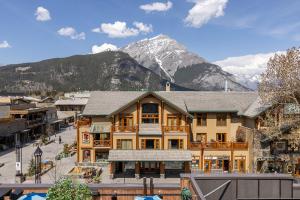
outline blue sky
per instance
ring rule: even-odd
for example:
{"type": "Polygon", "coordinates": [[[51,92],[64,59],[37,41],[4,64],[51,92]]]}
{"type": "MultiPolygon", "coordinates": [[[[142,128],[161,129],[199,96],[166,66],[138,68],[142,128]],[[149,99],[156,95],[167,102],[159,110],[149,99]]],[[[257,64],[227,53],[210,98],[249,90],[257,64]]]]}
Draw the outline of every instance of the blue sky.
{"type": "Polygon", "coordinates": [[[122,47],[129,43],[148,37],[152,37],[161,34],[165,34],[184,44],[187,48],[203,57],[209,61],[217,61],[232,57],[282,51],[293,46],[300,46],[300,0],[168,0],[46,0],[0,0],[0,64],[5,64],[36,61],[49,58],[91,53],[93,45],[99,45],[107,43],[122,47]],[[116,28],[115,22],[126,23],[125,31],[121,34],[110,35],[111,28],[116,28]],[[140,28],[133,23],[140,22],[140,28]],[[158,6],[151,3],[160,2],[158,6]]]}

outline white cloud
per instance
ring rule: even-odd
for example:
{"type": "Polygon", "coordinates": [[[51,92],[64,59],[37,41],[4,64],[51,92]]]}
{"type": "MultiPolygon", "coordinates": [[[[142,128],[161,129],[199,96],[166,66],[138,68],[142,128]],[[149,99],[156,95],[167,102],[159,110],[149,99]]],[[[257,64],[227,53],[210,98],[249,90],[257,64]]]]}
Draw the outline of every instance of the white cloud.
{"type": "Polygon", "coordinates": [[[35,14],[37,22],[38,21],[46,21],[51,20],[50,12],[45,8],[40,6],[40,7],[37,8],[35,14]]]}
{"type": "Polygon", "coordinates": [[[106,51],[114,51],[118,50],[118,47],[112,44],[104,43],[102,45],[96,46],[98,45],[93,45],[92,48],[92,53],[94,54],[106,51]]]}
{"type": "Polygon", "coordinates": [[[145,24],[141,22],[134,22],[133,24],[139,31],[144,33],[148,33],[153,31],[152,25],[151,24],[149,25],[145,24]]]}
{"type": "Polygon", "coordinates": [[[223,70],[235,75],[238,80],[242,82],[247,84],[254,89],[253,84],[258,82],[261,74],[264,72],[267,66],[268,60],[276,54],[274,53],[281,54],[286,53],[283,51],[279,51],[277,52],[253,54],[252,54],[236,57],[229,57],[223,60],[215,61],[214,64],[219,65],[223,70]]]}
{"type": "Polygon", "coordinates": [[[145,4],[140,6],[140,10],[141,9],[148,13],[153,12],[155,11],[160,12],[166,11],[172,8],[173,5],[171,1],[167,1],[166,3],[160,2],[154,2],[151,4],[145,4]]]}
{"type": "Polygon", "coordinates": [[[140,34],[138,33],[148,33],[152,31],[152,25],[150,24],[151,25],[144,24],[140,22],[134,22],[134,24],[133,25],[137,28],[131,28],[127,27],[127,23],[125,22],[117,21],[113,23],[102,23],[101,26],[93,29],[92,28],[92,32],[100,33],[104,33],[108,35],[109,37],[114,38],[124,38],[132,36],[136,36],[140,34]]]}
{"type": "Polygon", "coordinates": [[[78,33],[77,32],[73,27],[66,27],[59,29],[57,32],[58,34],[62,36],[69,37],[72,39],[81,40],[85,40],[85,34],[84,32],[78,33]]]}
{"type": "Polygon", "coordinates": [[[207,23],[210,19],[219,17],[224,15],[224,10],[228,1],[229,0],[193,0],[192,2],[196,4],[189,10],[188,15],[184,20],[187,25],[193,27],[198,28],[207,23]]]}
{"type": "Polygon", "coordinates": [[[5,40],[6,41],[0,42],[0,48],[11,48],[10,44],[5,40]]]}

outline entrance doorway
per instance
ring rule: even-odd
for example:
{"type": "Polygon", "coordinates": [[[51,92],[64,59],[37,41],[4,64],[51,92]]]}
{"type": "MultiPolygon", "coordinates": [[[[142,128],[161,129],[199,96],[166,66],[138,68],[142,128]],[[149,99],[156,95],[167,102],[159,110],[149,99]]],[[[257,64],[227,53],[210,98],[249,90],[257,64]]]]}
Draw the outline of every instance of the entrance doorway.
{"type": "Polygon", "coordinates": [[[229,172],[230,168],[230,162],[229,157],[206,157],[204,161],[204,171],[205,173],[218,172],[229,172]]]}
{"type": "Polygon", "coordinates": [[[159,162],[142,162],[141,165],[141,170],[140,168],[141,173],[148,174],[148,173],[152,174],[156,174],[155,173],[159,174],[159,162]]]}

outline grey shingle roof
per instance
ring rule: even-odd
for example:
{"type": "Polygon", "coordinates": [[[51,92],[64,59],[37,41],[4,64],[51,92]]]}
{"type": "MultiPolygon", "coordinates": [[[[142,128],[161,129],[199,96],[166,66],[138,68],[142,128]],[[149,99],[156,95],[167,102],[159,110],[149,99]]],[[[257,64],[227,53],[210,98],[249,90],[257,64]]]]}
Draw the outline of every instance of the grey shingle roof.
{"type": "Polygon", "coordinates": [[[191,161],[192,159],[192,155],[191,151],[185,150],[110,150],[109,152],[108,161],[191,161]]]}
{"type": "Polygon", "coordinates": [[[127,105],[130,102],[147,92],[123,91],[95,91],[93,92],[92,92],[87,104],[83,112],[83,115],[109,115],[118,109],[122,107],[127,105]]]}
{"type": "MultiPolygon", "coordinates": [[[[163,91],[159,91],[157,92],[150,92],[163,99],[177,107],[177,108],[189,113],[198,112],[237,112],[239,115],[252,116],[258,113],[255,112],[261,112],[261,110],[266,108],[260,108],[261,104],[256,103],[258,96],[258,92],[211,92],[189,91],[173,91],[169,92],[163,91]]],[[[83,112],[83,115],[109,115],[121,108],[124,107],[129,103],[142,96],[147,94],[147,92],[137,91],[96,91],[91,93],[91,96],[83,112]]]]}
{"type": "Polygon", "coordinates": [[[0,119],[3,118],[9,118],[10,106],[8,105],[0,105],[0,119]]]}
{"type": "Polygon", "coordinates": [[[88,99],[86,98],[71,98],[67,99],[60,99],[55,102],[55,105],[86,105],[88,101],[88,99]]]}

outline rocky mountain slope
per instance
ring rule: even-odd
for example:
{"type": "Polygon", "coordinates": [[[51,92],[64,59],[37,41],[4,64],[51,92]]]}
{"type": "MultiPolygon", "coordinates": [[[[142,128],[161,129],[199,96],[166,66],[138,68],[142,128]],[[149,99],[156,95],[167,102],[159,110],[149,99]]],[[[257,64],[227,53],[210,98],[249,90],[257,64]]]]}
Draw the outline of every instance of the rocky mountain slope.
{"type": "MultiPolygon", "coordinates": [[[[122,52],[103,52],[98,54],[83,55],[79,55],[63,58],[56,58],[33,63],[29,63],[10,65],[4,66],[0,68],[0,92],[4,93],[7,92],[15,93],[19,92],[46,91],[54,90],[59,91],[94,90],[163,90],[165,85],[166,81],[150,70],[138,64],[136,61],[126,54],[122,52]]],[[[187,90],[184,88],[172,83],[172,87],[177,90],[187,90]]]]}
{"type": "Polygon", "coordinates": [[[159,35],[149,39],[145,39],[131,44],[121,49],[135,59],[138,63],[151,70],[161,77],[179,85],[198,90],[224,90],[226,79],[230,90],[241,91],[249,90],[248,88],[240,84],[233,75],[222,70],[218,65],[212,64],[206,61],[201,57],[196,54],[189,51],[184,46],[173,39],[165,35],[159,35]]]}
{"type": "Polygon", "coordinates": [[[150,69],[159,75],[164,76],[168,78],[173,81],[174,75],[177,70],[183,67],[204,62],[204,59],[193,53],[188,51],[183,45],[179,44],[176,40],[172,39],[165,35],[159,35],[149,39],[145,39],[131,44],[121,49],[123,51],[127,53],[132,57],[137,60],[140,64],[149,69],[150,69]]]}

